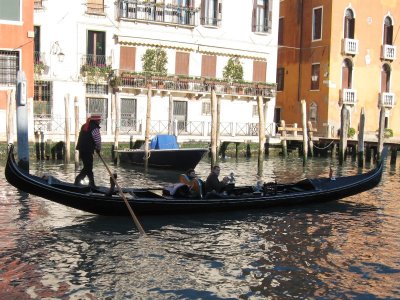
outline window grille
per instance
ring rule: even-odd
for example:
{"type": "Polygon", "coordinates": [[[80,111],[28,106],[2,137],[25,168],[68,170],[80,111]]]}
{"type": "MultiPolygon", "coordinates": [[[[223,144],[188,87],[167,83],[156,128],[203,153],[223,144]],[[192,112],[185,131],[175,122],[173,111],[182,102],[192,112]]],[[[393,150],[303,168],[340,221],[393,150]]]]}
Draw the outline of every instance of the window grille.
{"type": "Polygon", "coordinates": [[[211,115],[211,103],[209,102],[203,102],[202,105],[202,109],[201,114],[204,115],[211,115]]]}
{"type": "Polygon", "coordinates": [[[3,85],[15,85],[17,81],[17,72],[19,69],[19,52],[17,51],[1,51],[0,49],[0,84],[3,85]]]}
{"type": "Polygon", "coordinates": [[[86,87],[86,93],[89,94],[108,94],[108,85],[92,84],[87,84],[86,87]]]}
{"type": "Polygon", "coordinates": [[[35,81],[34,84],[34,115],[51,115],[51,109],[52,103],[51,105],[52,95],[52,82],[50,81],[35,81]]]}

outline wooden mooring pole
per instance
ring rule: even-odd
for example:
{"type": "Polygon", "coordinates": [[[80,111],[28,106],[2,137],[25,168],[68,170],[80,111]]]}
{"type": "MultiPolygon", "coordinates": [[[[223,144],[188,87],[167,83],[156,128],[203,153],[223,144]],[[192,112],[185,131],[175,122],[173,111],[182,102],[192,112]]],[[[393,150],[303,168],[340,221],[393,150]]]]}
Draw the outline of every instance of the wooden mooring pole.
{"type": "Polygon", "coordinates": [[[286,129],[285,130],[286,126],[284,119],[283,121],[282,119],[280,124],[282,128],[281,135],[281,141],[283,157],[285,157],[286,158],[288,153],[287,150],[287,145],[286,134],[287,136],[286,129]]]}
{"type": "Polygon", "coordinates": [[[80,128],[79,123],[79,105],[78,98],[76,95],[74,98],[74,108],[75,126],[75,139],[74,150],[75,148],[74,154],[74,158],[75,168],[78,169],[79,167],[79,152],[80,151],[76,150],[76,147],[78,140],[80,128]]]}
{"type": "Polygon", "coordinates": [[[357,152],[358,160],[358,165],[359,167],[363,167],[364,161],[364,134],[365,120],[365,116],[364,107],[361,108],[359,127],[358,138],[358,154],[357,152]]]}
{"type": "Polygon", "coordinates": [[[70,122],[69,103],[69,99],[70,95],[68,94],[66,94],[64,98],[65,100],[65,155],[64,159],[66,163],[69,163],[70,159],[70,122]]]}
{"type": "Polygon", "coordinates": [[[145,154],[144,161],[144,166],[146,170],[148,168],[149,148],[150,133],[151,123],[151,106],[152,92],[152,88],[151,84],[148,85],[147,100],[146,119],[145,137],[144,150],[145,154]]]}
{"type": "Polygon", "coordinates": [[[381,157],[382,149],[383,151],[384,137],[385,113],[385,107],[382,105],[381,104],[379,123],[378,144],[377,151],[377,157],[378,159],[381,157]]]}
{"type": "Polygon", "coordinates": [[[339,153],[339,164],[343,164],[345,158],[347,146],[347,138],[349,126],[349,112],[346,106],[346,105],[343,104],[341,111],[341,125],[340,132],[339,153]]]}
{"type": "Polygon", "coordinates": [[[303,98],[303,100],[301,100],[301,114],[302,118],[303,136],[303,163],[305,163],[307,159],[308,153],[308,144],[307,125],[306,102],[303,98]]]}
{"type": "Polygon", "coordinates": [[[258,162],[258,175],[262,177],[263,169],[263,165],[265,154],[265,139],[266,141],[265,134],[265,126],[264,109],[264,105],[262,96],[258,96],[258,104],[259,124],[259,141],[258,162]]]}
{"type": "Polygon", "coordinates": [[[217,125],[218,127],[217,120],[217,99],[216,94],[214,88],[211,92],[211,167],[213,167],[217,162],[217,125]]]}

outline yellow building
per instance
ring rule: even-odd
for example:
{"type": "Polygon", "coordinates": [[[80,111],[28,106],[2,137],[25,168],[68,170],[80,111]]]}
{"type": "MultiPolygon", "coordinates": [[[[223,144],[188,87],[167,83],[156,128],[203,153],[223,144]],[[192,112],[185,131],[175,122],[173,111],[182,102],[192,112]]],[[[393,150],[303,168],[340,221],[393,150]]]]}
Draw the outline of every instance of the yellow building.
{"type": "Polygon", "coordinates": [[[400,60],[396,55],[400,39],[398,35],[400,26],[400,1],[394,0],[355,1],[335,0],[281,0],[280,5],[278,65],[277,70],[277,98],[276,121],[285,120],[286,124],[301,123],[301,110],[300,101],[305,98],[307,105],[307,120],[308,118],[323,136],[336,136],[340,125],[340,113],[343,103],[350,109],[350,127],[357,129],[362,108],[364,109],[366,118],[365,130],[367,135],[374,135],[379,127],[379,118],[381,104],[386,108],[385,127],[393,130],[395,136],[400,136],[400,109],[396,100],[400,93],[400,60]]]}

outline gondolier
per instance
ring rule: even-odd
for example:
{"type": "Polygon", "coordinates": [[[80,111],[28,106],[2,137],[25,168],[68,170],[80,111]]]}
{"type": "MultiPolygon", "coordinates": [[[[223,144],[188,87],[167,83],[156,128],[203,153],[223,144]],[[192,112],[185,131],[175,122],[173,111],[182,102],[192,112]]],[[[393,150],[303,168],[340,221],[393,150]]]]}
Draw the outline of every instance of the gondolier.
{"type": "Polygon", "coordinates": [[[83,168],[77,176],[74,183],[76,185],[80,185],[82,180],[87,176],[89,179],[89,186],[92,188],[96,188],[93,171],[93,155],[95,150],[99,154],[101,150],[101,138],[100,129],[101,115],[88,115],[88,117],[85,124],[81,127],[76,148],[79,152],[79,156],[83,163],[83,168]]]}

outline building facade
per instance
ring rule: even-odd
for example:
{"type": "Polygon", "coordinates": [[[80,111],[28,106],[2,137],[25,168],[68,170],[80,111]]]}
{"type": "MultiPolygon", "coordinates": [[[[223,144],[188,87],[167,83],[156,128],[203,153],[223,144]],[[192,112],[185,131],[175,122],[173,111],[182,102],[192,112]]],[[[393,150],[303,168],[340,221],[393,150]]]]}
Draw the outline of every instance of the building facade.
{"type": "MultiPolygon", "coordinates": [[[[18,70],[24,70],[26,78],[33,78],[33,40],[34,35],[33,28],[33,5],[32,1],[12,0],[2,0],[0,3],[0,121],[0,134],[1,140],[13,141],[16,134],[6,134],[14,131],[7,130],[8,126],[15,127],[15,121],[10,112],[15,110],[15,95],[18,70]]],[[[33,80],[27,80],[27,94],[28,102],[32,103],[34,87],[33,80]]]]}
{"type": "Polygon", "coordinates": [[[279,0],[247,0],[236,3],[219,0],[153,0],[145,1],[127,0],[111,1],[88,0],[83,3],[72,1],[34,1],[34,7],[34,90],[32,119],[33,131],[42,131],[56,139],[62,139],[65,128],[65,113],[69,111],[70,127],[74,134],[74,110],[79,111],[79,124],[84,123],[87,113],[99,113],[103,115],[102,127],[104,139],[112,141],[115,129],[119,129],[121,140],[141,138],[145,132],[148,88],[151,88],[151,134],[162,133],[173,133],[194,140],[209,140],[211,125],[211,110],[210,106],[211,90],[215,91],[220,102],[220,135],[229,137],[258,136],[257,97],[262,96],[265,105],[266,131],[272,132],[275,101],[275,90],[279,4],[279,0]]]}
{"type": "Polygon", "coordinates": [[[306,1],[300,0],[282,0],[280,4],[278,65],[277,70],[277,118],[283,120],[288,124],[301,123],[301,112],[300,101],[305,98],[307,105],[307,117],[321,135],[336,136],[340,125],[341,106],[346,104],[350,111],[350,126],[357,131],[361,111],[364,110],[366,119],[365,130],[367,135],[376,136],[379,125],[380,106],[386,107],[385,127],[392,130],[395,136],[400,136],[400,110],[396,100],[400,92],[400,72],[397,50],[400,41],[397,36],[400,18],[400,1],[392,0],[370,1],[366,6],[365,1],[321,0],[306,1]]]}

